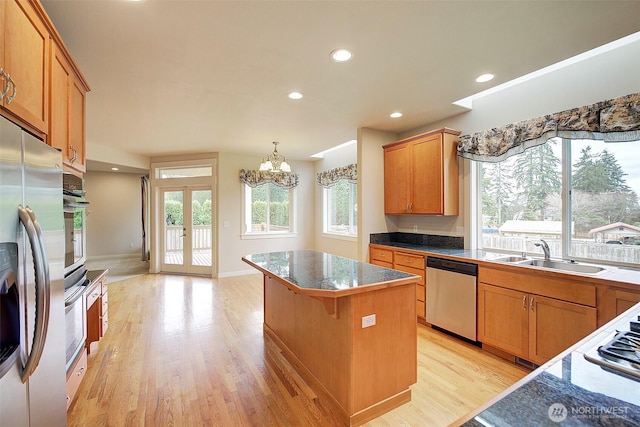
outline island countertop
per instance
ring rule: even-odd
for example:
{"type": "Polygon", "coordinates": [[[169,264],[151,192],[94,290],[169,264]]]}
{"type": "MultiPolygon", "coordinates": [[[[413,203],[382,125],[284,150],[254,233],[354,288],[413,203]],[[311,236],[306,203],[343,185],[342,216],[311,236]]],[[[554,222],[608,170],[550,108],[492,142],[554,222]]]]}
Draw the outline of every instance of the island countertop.
{"type": "Polygon", "coordinates": [[[294,292],[310,296],[335,298],[415,282],[417,276],[389,269],[327,253],[311,250],[295,250],[250,254],[241,259],[263,273],[275,278],[294,292]]]}

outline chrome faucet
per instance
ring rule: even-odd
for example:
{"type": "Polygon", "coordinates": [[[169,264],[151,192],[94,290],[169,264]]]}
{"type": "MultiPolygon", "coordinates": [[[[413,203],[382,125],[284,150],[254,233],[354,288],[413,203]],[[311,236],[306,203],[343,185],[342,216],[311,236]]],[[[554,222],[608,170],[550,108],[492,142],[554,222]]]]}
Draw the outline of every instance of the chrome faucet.
{"type": "Polygon", "coordinates": [[[550,249],[546,241],[542,239],[540,239],[540,243],[537,242],[533,244],[538,247],[541,247],[544,253],[544,256],[545,260],[549,260],[550,258],[550,249]]]}

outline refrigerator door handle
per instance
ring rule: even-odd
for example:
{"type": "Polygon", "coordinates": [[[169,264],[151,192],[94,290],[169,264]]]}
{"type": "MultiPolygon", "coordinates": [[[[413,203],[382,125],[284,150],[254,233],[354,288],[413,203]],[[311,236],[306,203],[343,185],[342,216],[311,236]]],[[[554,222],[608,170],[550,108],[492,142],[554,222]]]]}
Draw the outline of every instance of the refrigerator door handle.
{"type": "Polygon", "coordinates": [[[32,347],[21,375],[23,384],[35,370],[37,367],[43,352],[48,327],[50,298],[50,280],[48,274],[48,269],[46,256],[42,239],[42,231],[38,223],[35,213],[28,207],[24,208],[21,204],[18,208],[19,217],[25,228],[30,244],[34,262],[36,307],[35,311],[34,332],[32,347]]]}

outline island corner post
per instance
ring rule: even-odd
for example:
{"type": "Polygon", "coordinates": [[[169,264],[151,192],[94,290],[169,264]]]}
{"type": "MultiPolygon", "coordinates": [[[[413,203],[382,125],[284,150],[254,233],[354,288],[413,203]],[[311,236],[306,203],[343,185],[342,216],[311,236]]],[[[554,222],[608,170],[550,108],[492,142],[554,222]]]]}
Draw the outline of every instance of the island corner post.
{"type": "Polygon", "coordinates": [[[417,381],[417,347],[416,292],[417,276],[317,251],[304,250],[255,254],[242,257],[244,261],[264,274],[264,319],[263,330],[316,393],[327,400],[335,415],[344,425],[360,425],[412,400],[410,386],[417,381]]]}

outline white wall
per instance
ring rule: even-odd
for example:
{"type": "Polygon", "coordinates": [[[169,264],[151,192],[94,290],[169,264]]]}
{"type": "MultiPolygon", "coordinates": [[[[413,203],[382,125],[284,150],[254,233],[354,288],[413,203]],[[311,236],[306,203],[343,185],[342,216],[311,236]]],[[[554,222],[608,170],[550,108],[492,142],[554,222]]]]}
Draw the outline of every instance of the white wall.
{"type": "Polygon", "coordinates": [[[90,269],[101,268],[110,268],[113,272],[119,268],[124,268],[128,270],[143,271],[148,268],[145,262],[140,261],[142,244],[141,217],[141,204],[140,175],[136,174],[101,172],[87,172],[85,175],[86,199],[90,204],[87,210],[87,264],[90,269]]]}
{"type": "Polygon", "coordinates": [[[371,233],[393,232],[398,231],[390,216],[384,216],[384,159],[382,146],[398,139],[398,134],[366,128],[359,128],[358,133],[358,222],[359,229],[358,244],[358,254],[357,259],[361,261],[367,261],[369,256],[368,251],[368,246],[371,233]]]}
{"type": "Polygon", "coordinates": [[[315,200],[314,198],[316,218],[314,230],[315,234],[315,250],[330,253],[349,258],[357,258],[358,254],[358,242],[357,238],[336,237],[323,233],[323,188],[315,182],[317,173],[340,167],[346,166],[357,162],[357,144],[350,144],[352,145],[337,149],[325,154],[323,159],[315,161],[314,185],[315,195],[315,200]]]}
{"type": "Polygon", "coordinates": [[[315,179],[314,166],[313,162],[301,161],[290,161],[292,171],[299,174],[300,178],[299,184],[296,190],[296,222],[297,236],[293,238],[241,239],[242,223],[242,184],[239,179],[239,170],[244,169],[255,169],[261,162],[262,158],[235,154],[219,153],[218,196],[218,247],[219,257],[218,276],[222,277],[247,273],[255,273],[255,270],[241,260],[242,256],[253,253],[300,249],[314,249],[315,206],[314,201],[315,179]]]}

